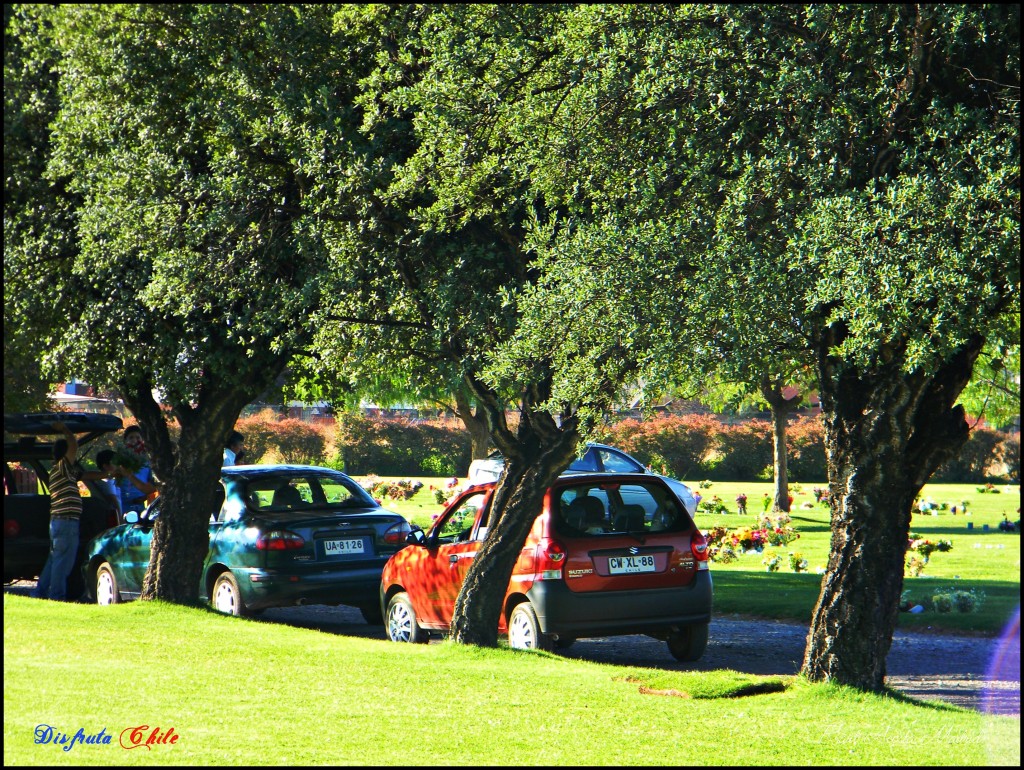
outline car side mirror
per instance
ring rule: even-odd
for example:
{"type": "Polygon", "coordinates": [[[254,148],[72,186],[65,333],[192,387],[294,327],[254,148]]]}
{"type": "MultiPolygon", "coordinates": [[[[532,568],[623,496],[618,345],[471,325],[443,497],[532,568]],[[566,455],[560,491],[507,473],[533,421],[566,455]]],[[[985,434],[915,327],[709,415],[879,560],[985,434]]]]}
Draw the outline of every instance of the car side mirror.
{"type": "Polygon", "coordinates": [[[139,516],[138,512],[134,511],[128,511],[123,514],[124,522],[130,524],[136,524],[139,520],[139,516]]]}
{"type": "Polygon", "coordinates": [[[420,528],[416,528],[407,534],[406,539],[406,543],[410,545],[424,545],[426,541],[426,533],[420,528]]]}

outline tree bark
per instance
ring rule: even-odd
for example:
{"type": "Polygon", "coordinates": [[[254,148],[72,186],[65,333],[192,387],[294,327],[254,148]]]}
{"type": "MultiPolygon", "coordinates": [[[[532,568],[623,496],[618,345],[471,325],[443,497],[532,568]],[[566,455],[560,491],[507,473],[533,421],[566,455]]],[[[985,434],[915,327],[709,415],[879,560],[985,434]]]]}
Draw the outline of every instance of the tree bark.
{"type": "Polygon", "coordinates": [[[545,491],[574,458],[577,439],[568,432],[533,462],[525,458],[507,463],[491,503],[490,530],[470,568],[455,604],[451,626],[451,636],[456,642],[484,646],[497,645],[498,623],[503,610],[502,601],[514,568],[534,521],[541,512],[545,491]]]}
{"type": "Polygon", "coordinates": [[[983,340],[976,337],[932,373],[903,373],[897,363],[881,364],[865,373],[826,357],[830,344],[823,346],[819,368],[826,441],[832,526],[831,550],[826,574],[814,612],[801,672],[811,681],[829,681],[870,691],[884,690],[886,662],[897,620],[913,501],[936,468],[955,454],[966,441],[970,432],[962,407],[953,406],[969,379],[983,340]]]}
{"type": "Polygon", "coordinates": [[[515,435],[505,424],[504,409],[493,391],[472,378],[467,377],[479,407],[483,409],[489,429],[507,461],[491,500],[488,535],[470,566],[454,607],[450,628],[451,638],[456,642],[481,646],[495,646],[503,598],[514,567],[534,521],[541,511],[545,490],[572,461],[580,438],[574,417],[563,421],[560,426],[548,413],[531,411],[531,406],[546,400],[547,392],[542,384],[523,398],[524,409],[515,435]]]}
{"type": "Polygon", "coordinates": [[[469,392],[464,386],[455,390],[453,394],[456,406],[456,413],[464,424],[471,437],[471,460],[483,459],[487,457],[490,441],[490,432],[486,418],[481,414],[479,407],[474,413],[469,392]]]}
{"type": "Polygon", "coordinates": [[[787,433],[788,419],[798,406],[802,397],[799,393],[787,399],[783,396],[781,379],[777,378],[773,380],[765,376],[760,386],[761,393],[768,403],[772,414],[773,436],[773,458],[774,494],[773,510],[789,513],[791,506],[789,502],[787,448],[787,433]]]}
{"type": "Polygon", "coordinates": [[[205,390],[197,405],[179,404],[172,409],[182,428],[177,447],[172,444],[164,410],[153,398],[151,384],[145,380],[121,387],[125,403],[137,418],[148,446],[155,480],[161,495],[160,515],[154,524],[149,568],[144,579],[140,599],[159,599],[177,604],[198,605],[202,568],[209,546],[209,518],[214,509],[225,438],[234,427],[241,410],[252,398],[252,386],[233,385],[205,390]]]}
{"type": "Polygon", "coordinates": [[[160,599],[180,604],[192,605],[198,603],[203,564],[209,548],[209,520],[214,508],[220,477],[224,439],[234,426],[241,407],[233,415],[223,414],[183,426],[178,448],[178,461],[166,481],[162,492],[161,513],[154,525],[151,546],[151,560],[142,587],[141,599],[160,599]]]}

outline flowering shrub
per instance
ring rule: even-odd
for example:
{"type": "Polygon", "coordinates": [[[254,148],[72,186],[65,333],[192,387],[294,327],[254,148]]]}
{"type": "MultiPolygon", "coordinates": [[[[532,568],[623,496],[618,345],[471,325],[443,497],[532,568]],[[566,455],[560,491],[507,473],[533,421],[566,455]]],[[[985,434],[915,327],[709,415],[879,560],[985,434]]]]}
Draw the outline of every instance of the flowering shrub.
{"type": "Polygon", "coordinates": [[[782,561],[782,557],[776,552],[769,552],[762,561],[762,564],[766,567],[766,571],[771,572],[775,572],[779,570],[779,567],[782,561]]]}
{"type": "Polygon", "coordinates": [[[936,612],[947,613],[954,611],[961,613],[969,613],[979,611],[985,599],[985,595],[983,591],[976,589],[966,589],[947,588],[938,590],[931,596],[931,602],[936,612]]]}
{"type": "Polygon", "coordinates": [[[708,543],[710,560],[722,563],[728,563],[747,551],[761,551],[767,546],[784,546],[798,538],[799,534],[790,525],[791,520],[788,515],[782,514],[774,519],[765,516],[759,526],[730,529],[724,526],[715,527],[705,533],[708,543]]]}
{"type": "Polygon", "coordinates": [[[407,500],[416,494],[423,486],[422,482],[406,479],[394,481],[375,480],[368,485],[368,492],[376,499],[407,500]]]}
{"type": "Polygon", "coordinates": [[[934,541],[923,538],[914,533],[910,533],[907,548],[906,571],[913,577],[920,576],[927,564],[932,553],[937,552],[946,552],[952,550],[952,544],[950,540],[940,540],[934,541]]]}
{"type": "Polygon", "coordinates": [[[436,502],[440,505],[446,505],[455,496],[458,491],[458,489],[454,487],[432,487],[430,488],[436,502]]]}
{"type": "Polygon", "coordinates": [[[709,514],[727,514],[730,512],[722,500],[716,495],[709,500],[704,500],[700,502],[698,506],[699,510],[709,514]]]}
{"type": "Polygon", "coordinates": [[[789,562],[791,570],[797,573],[805,571],[808,569],[808,560],[804,558],[800,552],[789,552],[789,562]]]}
{"type": "Polygon", "coordinates": [[[346,469],[349,474],[380,473],[387,475],[429,475],[448,476],[468,467],[470,460],[471,441],[468,433],[459,427],[440,421],[372,418],[345,412],[338,417],[335,441],[343,455],[346,469]]]}
{"type": "Polygon", "coordinates": [[[704,533],[708,543],[708,551],[710,560],[720,563],[728,563],[734,561],[738,556],[732,542],[731,538],[727,537],[729,533],[729,528],[725,526],[718,526],[704,533]]]}
{"type": "Polygon", "coordinates": [[[708,470],[709,466],[707,459],[716,447],[716,437],[721,428],[721,421],[709,415],[690,414],[679,416],[673,415],[647,420],[626,419],[614,424],[602,427],[594,440],[621,448],[658,472],[677,478],[694,478],[708,470]]]}

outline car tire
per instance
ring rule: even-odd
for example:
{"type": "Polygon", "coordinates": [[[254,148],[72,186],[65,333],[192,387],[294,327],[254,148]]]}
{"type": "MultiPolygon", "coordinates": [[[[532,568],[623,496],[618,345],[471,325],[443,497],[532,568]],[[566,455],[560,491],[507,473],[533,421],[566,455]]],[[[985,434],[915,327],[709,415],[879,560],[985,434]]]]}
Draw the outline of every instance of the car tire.
{"type": "Polygon", "coordinates": [[[709,632],[709,623],[683,627],[678,631],[670,632],[667,638],[669,650],[673,657],[682,662],[695,662],[702,657],[707,647],[709,632]]]}
{"type": "Polygon", "coordinates": [[[386,616],[386,628],[389,640],[396,642],[426,643],[429,637],[428,633],[418,624],[413,606],[405,592],[401,592],[394,595],[388,602],[386,616]]]}
{"type": "Polygon", "coordinates": [[[531,649],[547,651],[551,651],[553,643],[550,636],[542,633],[538,618],[532,605],[527,601],[519,604],[513,609],[508,622],[508,636],[510,648],[519,649],[531,649]]]}
{"type": "Polygon", "coordinates": [[[95,596],[97,604],[103,606],[116,604],[122,601],[117,581],[109,564],[105,562],[99,566],[96,573],[95,588],[95,596]]]}
{"type": "Polygon", "coordinates": [[[242,617],[251,614],[242,597],[238,581],[230,571],[225,571],[218,576],[214,584],[211,599],[211,606],[220,613],[242,617]]]}
{"type": "Polygon", "coordinates": [[[372,626],[379,626],[384,625],[384,618],[379,604],[374,604],[370,605],[364,605],[359,607],[361,613],[366,623],[372,626]]]}

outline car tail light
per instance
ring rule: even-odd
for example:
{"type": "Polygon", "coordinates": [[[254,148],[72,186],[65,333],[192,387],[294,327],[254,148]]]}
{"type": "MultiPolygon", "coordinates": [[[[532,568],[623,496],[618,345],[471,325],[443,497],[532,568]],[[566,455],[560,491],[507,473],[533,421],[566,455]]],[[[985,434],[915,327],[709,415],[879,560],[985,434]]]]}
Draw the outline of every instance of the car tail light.
{"type": "Polygon", "coordinates": [[[15,520],[11,519],[9,520],[5,520],[4,527],[4,537],[17,537],[20,533],[20,524],[15,520]]]}
{"type": "Polygon", "coordinates": [[[558,540],[544,539],[537,546],[537,566],[536,570],[537,580],[557,580],[563,578],[563,569],[566,563],[567,550],[558,540]]]}
{"type": "Polygon", "coordinates": [[[701,531],[695,528],[691,538],[691,550],[696,561],[698,570],[706,570],[709,568],[708,559],[708,544],[707,539],[701,531]]]}
{"type": "Polygon", "coordinates": [[[410,525],[406,520],[394,525],[387,530],[383,537],[384,542],[388,544],[405,544],[407,535],[413,530],[410,525]]]}
{"type": "Polygon", "coordinates": [[[292,550],[302,548],[305,542],[303,538],[296,533],[285,530],[272,530],[260,534],[256,542],[256,546],[257,550],[292,550]]]}

